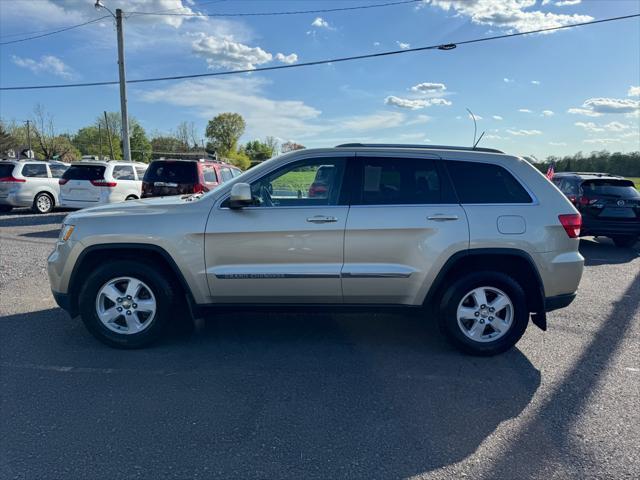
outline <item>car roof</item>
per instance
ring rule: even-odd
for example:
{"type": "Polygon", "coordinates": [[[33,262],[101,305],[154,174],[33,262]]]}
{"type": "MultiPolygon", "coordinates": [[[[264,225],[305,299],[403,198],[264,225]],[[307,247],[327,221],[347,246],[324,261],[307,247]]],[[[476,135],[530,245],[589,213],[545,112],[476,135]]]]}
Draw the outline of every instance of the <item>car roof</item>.
{"type": "Polygon", "coordinates": [[[232,167],[233,168],[239,168],[236,166],[219,160],[209,159],[180,159],[164,158],[159,159],[155,159],[150,163],[161,162],[190,162],[196,164],[215,164],[232,167]]]}
{"type": "Polygon", "coordinates": [[[504,154],[503,151],[491,148],[479,147],[450,146],[444,145],[411,144],[383,144],[361,143],[346,143],[344,144],[338,145],[334,148],[395,148],[409,149],[430,150],[446,150],[467,151],[504,154]]]}
{"type": "Polygon", "coordinates": [[[554,177],[569,177],[578,178],[582,180],[608,179],[625,180],[624,176],[620,176],[606,173],[594,172],[558,172],[554,174],[554,177]]]}

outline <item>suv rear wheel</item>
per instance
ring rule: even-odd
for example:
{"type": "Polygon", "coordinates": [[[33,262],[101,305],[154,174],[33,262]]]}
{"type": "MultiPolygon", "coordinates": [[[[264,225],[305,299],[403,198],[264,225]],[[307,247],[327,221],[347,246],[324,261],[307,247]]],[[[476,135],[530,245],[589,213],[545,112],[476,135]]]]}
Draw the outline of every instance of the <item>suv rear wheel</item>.
{"type": "Polygon", "coordinates": [[[445,292],[440,309],[440,327],[453,345],[464,352],[475,355],[489,356],[501,353],[513,347],[521,337],[526,329],[529,316],[524,292],[521,286],[509,276],[499,272],[475,272],[453,283],[445,292]]]}
{"type": "Polygon", "coordinates": [[[81,318],[91,333],[100,340],[110,346],[121,348],[140,348],[153,342],[161,335],[169,320],[173,298],[171,285],[162,272],[143,262],[121,260],[97,268],[88,277],[80,293],[79,307],[81,318]]]}
{"type": "Polygon", "coordinates": [[[632,236],[617,236],[612,238],[614,244],[618,247],[628,248],[633,247],[638,240],[638,237],[632,236]]]}
{"type": "Polygon", "coordinates": [[[54,201],[51,195],[45,192],[41,192],[36,195],[32,206],[32,210],[36,213],[44,214],[49,213],[53,210],[54,206],[54,201]]]}

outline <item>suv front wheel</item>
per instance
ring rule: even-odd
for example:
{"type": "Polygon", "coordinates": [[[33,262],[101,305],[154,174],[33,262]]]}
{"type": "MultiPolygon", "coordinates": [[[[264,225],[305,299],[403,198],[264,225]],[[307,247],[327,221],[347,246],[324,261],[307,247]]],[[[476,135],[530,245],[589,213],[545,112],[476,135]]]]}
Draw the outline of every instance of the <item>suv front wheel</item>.
{"type": "Polygon", "coordinates": [[[505,273],[487,271],[469,274],[452,284],[444,293],[440,309],[440,327],[453,345],[464,352],[475,355],[489,356],[501,353],[513,347],[521,337],[526,329],[529,317],[525,294],[521,286],[505,273]]]}
{"type": "Polygon", "coordinates": [[[125,348],[139,348],[150,344],[160,336],[168,323],[173,298],[171,285],[160,271],[145,263],[135,261],[121,260],[100,266],[89,275],[80,293],[79,302],[80,315],[88,330],[101,341],[112,347],[125,348]]]}

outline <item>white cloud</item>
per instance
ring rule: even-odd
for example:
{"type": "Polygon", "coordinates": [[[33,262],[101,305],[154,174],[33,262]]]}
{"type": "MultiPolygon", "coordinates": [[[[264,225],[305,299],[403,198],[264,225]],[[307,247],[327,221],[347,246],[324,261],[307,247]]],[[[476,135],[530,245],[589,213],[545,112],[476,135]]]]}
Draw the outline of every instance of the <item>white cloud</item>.
{"type": "Polygon", "coordinates": [[[414,110],[425,108],[434,105],[438,105],[449,106],[453,103],[443,98],[415,99],[401,98],[393,95],[385,98],[384,103],[388,105],[392,105],[400,108],[404,108],[414,110]]]}
{"type": "Polygon", "coordinates": [[[530,109],[522,108],[517,110],[519,111],[517,112],[526,113],[532,113],[532,111],[530,109]]]}
{"type": "Polygon", "coordinates": [[[640,101],[628,99],[600,98],[591,98],[584,102],[583,107],[590,109],[597,113],[631,113],[640,109],[640,101]]]}
{"type": "MultiPolygon", "coordinates": [[[[467,116],[468,118],[473,120],[474,116],[476,121],[479,121],[484,119],[485,118],[479,115],[474,113],[472,117],[472,115],[468,113],[467,116]]],[[[459,119],[462,117],[455,117],[459,119]]]]}
{"type": "Polygon", "coordinates": [[[380,46],[380,42],[379,41],[375,41],[374,43],[373,41],[373,46],[380,46]]]}
{"type": "Polygon", "coordinates": [[[487,134],[483,136],[484,139],[488,139],[488,140],[492,139],[497,140],[505,140],[509,138],[505,137],[495,134],[487,134]]]}
{"type": "Polygon", "coordinates": [[[38,61],[30,58],[24,58],[13,55],[12,58],[13,63],[19,67],[26,68],[37,74],[42,73],[48,73],[60,77],[68,79],[73,78],[74,74],[72,70],[60,59],[52,55],[48,55],[42,56],[38,61]]]}
{"type": "Polygon", "coordinates": [[[549,142],[548,141],[549,145],[556,146],[567,146],[567,143],[565,142],[549,142]]]}
{"type": "Polygon", "coordinates": [[[529,130],[521,129],[517,130],[507,129],[507,132],[512,135],[517,136],[526,136],[541,135],[542,133],[541,131],[537,130],[529,130]]]}
{"type": "Polygon", "coordinates": [[[580,4],[582,0],[564,0],[560,1],[557,1],[553,4],[560,7],[561,6],[569,6],[576,5],[580,4]]]}
{"type": "Polygon", "coordinates": [[[542,0],[542,4],[543,6],[546,5],[552,1],[550,0],[542,0]]]}
{"type": "Polygon", "coordinates": [[[506,77],[504,78],[503,79],[504,83],[513,83],[514,81],[515,80],[506,77]]]}
{"type": "Polygon", "coordinates": [[[540,85],[541,83],[540,81],[536,80],[531,80],[531,84],[536,85],[540,85]]]}
{"type": "Polygon", "coordinates": [[[312,23],[310,24],[313,26],[319,28],[327,28],[327,29],[331,28],[329,24],[326,20],[321,17],[316,17],[312,23]]]}
{"type": "Polygon", "coordinates": [[[401,41],[396,41],[396,43],[400,49],[405,50],[410,48],[411,47],[409,43],[399,42],[401,41]]]}
{"type": "Polygon", "coordinates": [[[613,121],[609,123],[604,125],[604,128],[610,131],[617,131],[615,132],[626,130],[632,127],[630,125],[621,123],[616,121],[613,121]]]}
{"type": "Polygon", "coordinates": [[[401,125],[405,122],[405,114],[398,112],[380,112],[374,114],[348,117],[338,122],[338,128],[354,131],[363,131],[397,127],[401,125]]]}
{"type": "Polygon", "coordinates": [[[573,15],[551,13],[533,9],[536,5],[536,0],[422,0],[426,3],[447,11],[453,11],[459,15],[469,17],[473,23],[498,27],[513,31],[521,32],[545,28],[557,27],[570,24],[591,21],[593,17],[586,15],[571,14],[573,15]]]}
{"type": "Polygon", "coordinates": [[[591,144],[601,144],[606,145],[618,143],[621,141],[619,139],[609,138],[594,138],[592,139],[587,139],[583,140],[584,143],[591,144]]]}
{"type": "Polygon", "coordinates": [[[630,86],[627,95],[630,96],[640,96],[640,86],[630,86]]]}
{"type": "Polygon", "coordinates": [[[418,84],[411,87],[411,91],[423,93],[440,92],[446,90],[446,86],[442,83],[436,83],[425,82],[418,84]]]}
{"type": "Polygon", "coordinates": [[[594,132],[600,132],[604,131],[604,127],[600,127],[596,124],[592,122],[576,122],[575,125],[584,129],[587,131],[594,132]]]}
{"type": "Polygon", "coordinates": [[[631,128],[630,125],[615,121],[613,121],[606,124],[598,125],[593,122],[576,122],[575,125],[584,129],[590,132],[601,132],[605,131],[616,132],[620,132],[631,128]]]}
{"type": "Polygon", "coordinates": [[[409,126],[412,125],[423,124],[429,122],[432,118],[427,115],[423,114],[420,114],[415,117],[405,122],[405,125],[409,126]]]}
{"type": "MultiPolygon", "coordinates": [[[[273,55],[258,47],[251,47],[235,41],[230,36],[223,36],[207,35],[200,32],[191,36],[197,38],[192,43],[192,51],[196,54],[206,59],[209,68],[254,69],[258,66],[269,62],[273,60],[273,55]]],[[[279,53],[274,57],[279,61],[289,64],[297,62],[297,55],[293,53],[289,55],[279,53]]]]}
{"type": "Polygon", "coordinates": [[[602,114],[595,112],[594,111],[590,109],[580,108],[571,108],[567,110],[567,113],[574,114],[583,115],[591,117],[598,117],[602,115],[602,114]]]}
{"type": "Polygon", "coordinates": [[[543,110],[541,114],[543,116],[547,117],[554,116],[555,114],[553,111],[549,110],[543,110]]]}
{"type": "Polygon", "coordinates": [[[503,117],[498,115],[493,115],[492,117],[494,120],[501,121],[503,120],[503,117]]]}
{"type": "Polygon", "coordinates": [[[298,58],[297,54],[293,53],[285,56],[285,55],[281,53],[277,53],[275,57],[275,59],[283,63],[288,64],[292,64],[297,62],[298,58]]]}

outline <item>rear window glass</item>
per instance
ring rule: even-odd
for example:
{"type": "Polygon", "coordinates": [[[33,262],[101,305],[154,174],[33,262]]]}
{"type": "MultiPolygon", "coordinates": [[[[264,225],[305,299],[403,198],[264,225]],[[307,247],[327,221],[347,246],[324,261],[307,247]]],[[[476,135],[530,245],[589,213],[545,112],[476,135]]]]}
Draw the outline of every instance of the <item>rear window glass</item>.
{"type": "Polygon", "coordinates": [[[222,168],[220,171],[222,178],[223,182],[225,182],[230,180],[234,177],[233,176],[230,169],[228,168],[222,168]]]}
{"type": "Polygon", "coordinates": [[[13,176],[12,175],[13,170],[15,165],[11,164],[3,164],[5,165],[0,164],[0,178],[13,176]]]}
{"type": "Polygon", "coordinates": [[[474,204],[528,203],[532,203],[532,199],[520,183],[504,168],[498,165],[474,162],[454,161],[447,161],[446,165],[449,171],[461,203],[474,204]]]}
{"type": "Polygon", "coordinates": [[[606,180],[591,180],[583,182],[581,186],[582,194],[586,196],[603,196],[615,198],[640,198],[640,193],[635,188],[633,183],[628,180],[606,180]]]}
{"type": "Polygon", "coordinates": [[[144,182],[154,182],[159,181],[175,183],[197,183],[197,179],[196,164],[191,162],[156,161],[152,163],[146,171],[144,177],[144,182]]]}
{"type": "Polygon", "coordinates": [[[71,165],[64,173],[62,177],[63,179],[72,180],[98,180],[104,178],[105,166],[95,165],[71,165]]]}
{"type": "Polygon", "coordinates": [[[67,167],[66,165],[58,164],[49,164],[50,172],[51,170],[52,177],[57,178],[61,178],[65,171],[66,171],[67,167]]]}

